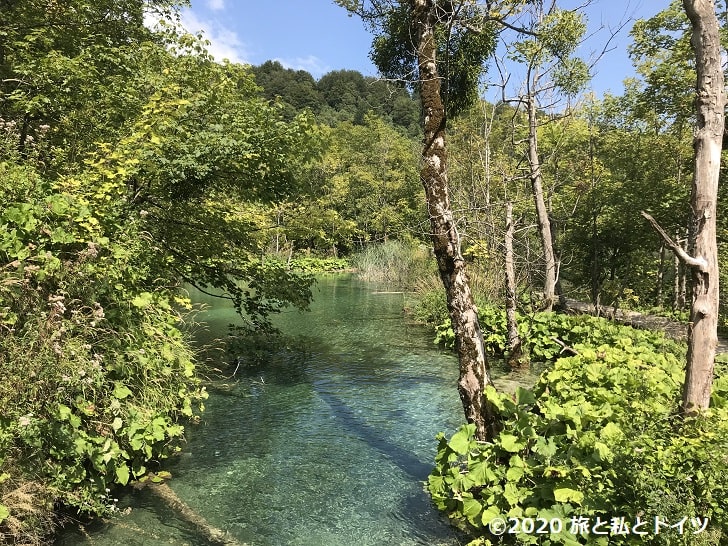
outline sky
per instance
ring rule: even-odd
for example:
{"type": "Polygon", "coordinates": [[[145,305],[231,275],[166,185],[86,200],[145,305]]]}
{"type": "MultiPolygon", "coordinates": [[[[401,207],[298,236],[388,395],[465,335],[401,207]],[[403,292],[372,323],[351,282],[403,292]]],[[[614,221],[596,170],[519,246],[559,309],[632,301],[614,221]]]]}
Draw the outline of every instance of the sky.
{"type": "MultiPolygon", "coordinates": [[[[182,20],[185,27],[191,32],[202,31],[211,44],[210,51],[219,61],[226,57],[230,61],[258,65],[268,60],[278,60],[284,67],[307,70],[317,79],[329,71],[343,69],[357,70],[367,76],[377,76],[377,70],[368,58],[372,37],[358,17],[351,17],[331,0],[191,0],[191,8],[184,9],[182,20]]],[[[589,40],[580,46],[579,54],[586,59],[603,49],[612,29],[616,31],[621,25],[627,23],[610,43],[610,51],[605,53],[595,68],[591,88],[599,96],[608,91],[618,95],[622,93],[622,80],[635,74],[626,51],[630,42],[629,33],[634,19],[648,18],[668,6],[670,0],[593,0],[586,12],[589,20],[589,40]]],[[[571,8],[584,4],[584,0],[559,0],[560,7],[571,8]]]]}

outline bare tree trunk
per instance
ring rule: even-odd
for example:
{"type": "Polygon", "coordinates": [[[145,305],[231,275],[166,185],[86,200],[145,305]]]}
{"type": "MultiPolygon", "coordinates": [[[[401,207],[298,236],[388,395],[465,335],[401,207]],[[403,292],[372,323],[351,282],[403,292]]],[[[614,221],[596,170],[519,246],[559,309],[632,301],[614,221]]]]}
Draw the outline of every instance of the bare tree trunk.
{"type": "Polygon", "coordinates": [[[410,0],[416,38],[421,100],[424,119],[423,167],[421,171],[421,178],[425,191],[431,227],[431,237],[441,279],[445,288],[449,313],[454,331],[460,366],[458,388],[467,421],[476,425],[476,437],[481,440],[491,439],[498,429],[497,414],[487,401],[484,394],[485,387],[492,384],[477,314],[465,269],[465,262],[461,253],[460,242],[450,205],[447,171],[447,157],[445,127],[446,123],[444,106],[441,94],[441,85],[436,60],[434,0],[410,0]]]}
{"type": "Polygon", "coordinates": [[[719,180],[726,99],[724,77],[721,60],[720,28],[713,0],[683,0],[684,8],[691,22],[693,30],[691,42],[696,56],[697,81],[696,88],[697,126],[694,135],[695,165],[691,201],[694,234],[690,247],[691,255],[699,262],[692,265],[692,291],[691,324],[689,329],[688,358],[683,396],[683,411],[688,414],[709,406],[717,338],[717,330],[719,295],[719,277],[716,232],[716,213],[718,184],[719,180]]]}
{"type": "MultiPolygon", "coordinates": [[[[538,153],[537,120],[536,99],[530,88],[527,94],[528,117],[529,123],[528,154],[531,181],[544,259],[544,309],[550,311],[554,305],[556,281],[556,263],[550,221],[547,207],[544,200],[542,170],[538,153]]],[[[533,88],[536,84],[535,75],[533,84],[529,83],[533,88]]]]}
{"type": "MultiPolygon", "coordinates": [[[[680,297],[681,293],[681,276],[682,272],[681,263],[679,258],[676,254],[674,257],[674,288],[673,311],[681,311],[684,306],[684,292],[682,292],[682,302],[680,297]]],[[[678,239],[676,238],[678,244],[680,244],[678,239]]]]}
{"type": "Polygon", "coordinates": [[[660,259],[657,273],[656,286],[655,290],[656,294],[656,300],[659,307],[662,308],[662,304],[664,281],[664,275],[666,256],[666,247],[663,242],[663,244],[661,244],[659,253],[660,259]]]}
{"type": "MultiPolygon", "coordinates": [[[[686,275],[685,268],[682,264],[678,255],[675,255],[674,270],[675,274],[674,285],[674,298],[673,309],[676,311],[681,311],[685,309],[687,289],[686,284],[686,275]]],[[[681,247],[685,240],[681,240],[678,232],[676,235],[676,244],[681,247]]]]}
{"type": "Polygon", "coordinates": [[[512,204],[509,200],[506,204],[505,258],[505,300],[508,341],[508,350],[507,363],[512,368],[517,368],[523,366],[527,361],[523,352],[522,343],[518,330],[518,325],[516,317],[516,283],[514,263],[513,240],[514,232],[513,217],[513,208],[512,204]]]}
{"type": "Polygon", "coordinates": [[[685,269],[685,267],[681,265],[680,268],[679,287],[678,302],[679,310],[682,311],[685,309],[687,300],[687,275],[685,269]]]}
{"type": "Polygon", "coordinates": [[[720,28],[715,12],[714,0],[683,0],[683,6],[691,22],[693,30],[691,42],[695,52],[697,75],[696,92],[697,124],[694,134],[694,172],[691,199],[692,216],[689,247],[687,252],[665,232],[648,213],[642,213],[685,265],[690,267],[692,287],[686,374],[682,399],[682,412],[691,415],[709,406],[717,341],[717,327],[719,303],[719,277],[716,226],[717,195],[724,127],[724,111],[726,103],[723,72],[721,62],[720,28]]]}

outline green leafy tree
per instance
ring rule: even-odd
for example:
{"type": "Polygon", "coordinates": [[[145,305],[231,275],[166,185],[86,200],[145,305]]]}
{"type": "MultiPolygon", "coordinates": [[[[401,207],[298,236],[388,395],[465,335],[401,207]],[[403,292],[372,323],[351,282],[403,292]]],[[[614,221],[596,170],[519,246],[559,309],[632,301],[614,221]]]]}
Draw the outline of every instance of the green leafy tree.
{"type": "Polygon", "coordinates": [[[130,58],[133,48],[140,43],[162,40],[143,25],[144,12],[171,15],[173,2],[166,0],[131,0],[94,2],[83,0],[50,3],[36,0],[3,2],[0,24],[3,40],[0,50],[0,110],[5,121],[14,121],[19,128],[17,147],[21,150],[48,125],[51,130],[43,135],[46,145],[53,149],[54,168],[67,168],[81,161],[95,141],[114,131],[128,114],[129,94],[123,91],[110,96],[110,83],[114,81],[130,81],[136,66],[130,58]],[[62,157],[69,160],[62,166],[62,157]]]}
{"type": "Polygon", "coordinates": [[[413,151],[416,143],[397,133],[395,129],[379,118],[370,115],[365,117],[364,124],[359,126],[346,123],[341,124],[332,130],[330,145],[324,160],[332,186],[339,189],[337,208],[345,219],[357,222],[357,229],[366,241],[385,241],[389,238],[406,236],[414,229],[421,215],[418,196],[419,177],[413,151]]]}
{"type": "Polygon", "coordinates": [[[145,477],[152,463],[174,452],[184,430],[178,419],[191,416],[205,396],[195,372],[195,355],[183,323],[190,303],[180,288],[184,281],[225,291],[252,328],[268,328],[267,315],[289,304],[306,306],[311,279],[296,277],[280,265],[259,260],[268,228],[259,209],[303,191],[306,171],[317,154],[318,133],[306,114],[286,122],[279,107],[261,98],[248,68],[212,62],[199,38],[174,31],[154,35],[141,24],[146,2],[117,3],[73,3],[5,2],[0,26],[5,37],[1,54],[0,145],[0,374],[6,387],[0,389],[0,533],[11,529],[13,541],[50,528],[48,514],[55,502],[99,515],[115,508],[105,489],[145,477]],[[33,511],[10,501],[19,492],[33,497],[33,511]]]}
{"type": "Polygon", "coordinates": [[[320,91],[317,87],[317,83],[311,74],[303,70],[286,69],[277,61],[267,61],[261,65],[253,67],[253,73],[257,84],[261,86],[263,95],[270,100],[281,98],[286,104],[286,118],[291,119],[303,110],[307,108],[316,113],[320,112],[326,104],[320,91]]]}
{"type": "Polygon", "coordinates": [[[554,248],[554,239],[544,186],[543,169],[539,146],[539,126],[549,122],[549,117],[539,115],[539,108],[552,108],[555,95],[570,97],[576,95],[588,81],[588,68],[585,62],[573,55],[586,30],[584,16],[577,10],[572,11],[558,9],[555,2],[548,3],[539,0],[526,9],[528,22],[524,25],[528,32],[526,38],[514,41],[509,45],[511,59],[525,66],[524,93],[514,100],[527,112],[528,130],[526,153],[544,261],[543,299],[545,309],[550,310],[554,304],[559,265],[554,248]]]}

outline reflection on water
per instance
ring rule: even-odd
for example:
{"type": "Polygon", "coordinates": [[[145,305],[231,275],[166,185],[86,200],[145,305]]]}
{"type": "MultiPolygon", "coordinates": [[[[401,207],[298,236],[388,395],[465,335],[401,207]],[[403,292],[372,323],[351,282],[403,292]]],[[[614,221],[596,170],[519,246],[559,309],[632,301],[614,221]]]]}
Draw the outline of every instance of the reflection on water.
{"type": "MultiPolygon", "coordinates": [[[[242,542],[253,545],[411,545],[459,544],[458,536],[430,504],[421,484],[430,470],[435,450],[434,437],[438,431],[452,432],[463,420],[456,388],[457,362],[452,354],[438,350],[425,331],[404,321],[402,294],[375,294],[375,288],[346,275],[321,279],[315,288],[315,300],[309,312],[286,311],[275,321],[285,335],[280,345],[252,358],[241,353],[239,369],[227,389],[213,389],[201,425],[188,427],[188,443],[183,454],[168,465],[175,478],[169,483],[176,493],[213,525],[226,530],[242,542]]],[[[136,492],[121,499],[121,507],[131,506],[130,514],[90,532],[90,539],[71,532],[58,542],[63,545],[80,544],[119,545],[204,544],[187,526],[145,492],[136,492]]],[[[235,314],[215,301],[208,301],[212,306],[206,314],[210,335],[224,335],[235,314]]]]}

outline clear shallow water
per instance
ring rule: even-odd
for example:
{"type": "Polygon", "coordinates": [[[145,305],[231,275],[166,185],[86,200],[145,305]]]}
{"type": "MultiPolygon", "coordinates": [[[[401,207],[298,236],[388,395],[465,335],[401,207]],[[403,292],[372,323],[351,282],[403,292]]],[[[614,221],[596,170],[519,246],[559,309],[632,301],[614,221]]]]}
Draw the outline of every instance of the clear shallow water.
{"type": "MultiPolygon", "coordinates": [[[[437,431],[452,432],[462,421],[462,411],[456,389],[457,363],[454,355],[437,349],[428,333],[404,320],[402,294],[377,293],[377,288],[346,275],[322,278],[314,289],[316,297],[309,312],[286,311],[275,321],[284,334],[280,346],[240,355],[240,365],[234,378],[211,392],[201,424],[188,427],[188,443],[182,455],[166,465],[175,477],[169,484],[178,496],[214,525],[250,545],[455,545],[460,537],[430,504],[422,483],[431,469],[437,431]]],[[[70,531],[57,544],[139,545],[206,544],[188,525],[146,492],[133,492],[120,500],[120,508],[131,507],[131,513],[108,525],[99,525],[85,537],[70,531]]],[[[207,300],[212,306],[205,314],[210,336],[224,335],[235,314],[217,302],[207,300]]]]}

